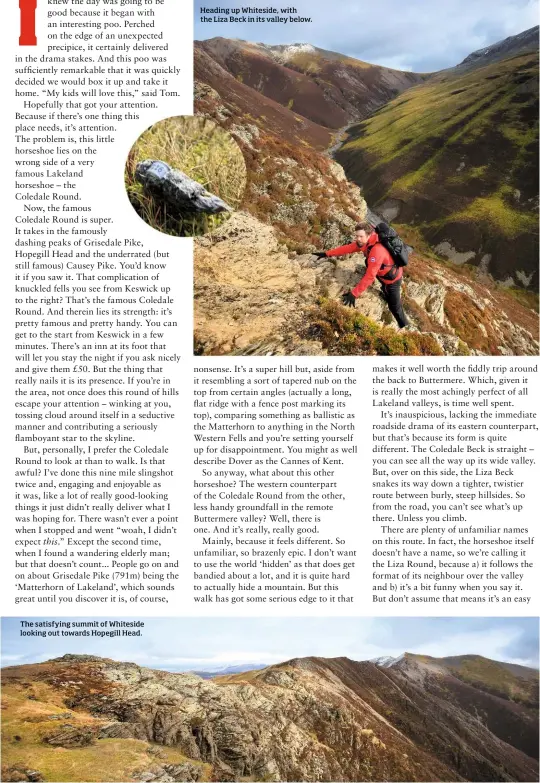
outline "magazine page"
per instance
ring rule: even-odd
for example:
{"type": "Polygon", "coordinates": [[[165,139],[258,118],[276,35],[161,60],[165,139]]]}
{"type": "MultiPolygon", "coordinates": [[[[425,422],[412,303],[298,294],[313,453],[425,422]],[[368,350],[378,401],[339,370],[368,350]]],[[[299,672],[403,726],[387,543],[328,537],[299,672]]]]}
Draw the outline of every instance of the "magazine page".
{"type": "Polygon", "coordinates": [[[452,0],[440,6],[384,0],[376,9],[354,3],[237,7],[173,0],[21,0],[6,5],[2,53],[5,118],[1,130],[7,161],[2,240],[7,269],[1,292],[4,347],[2,482],[5,513],[1,551],[2,781],[96,782],[126,781],[538,781],[538,414],[538,5],[514,0],[501,6],[452,0]]]}

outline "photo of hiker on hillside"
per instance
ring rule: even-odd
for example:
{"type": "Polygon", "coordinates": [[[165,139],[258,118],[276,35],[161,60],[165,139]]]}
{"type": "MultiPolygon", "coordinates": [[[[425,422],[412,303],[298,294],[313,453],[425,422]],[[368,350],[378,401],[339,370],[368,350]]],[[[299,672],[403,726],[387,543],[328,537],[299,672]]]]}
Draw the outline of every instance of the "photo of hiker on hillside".
{"type": "Polygon", "coordinates": [[[436,9],[414,0],[405,16],[397,0],[383,0],[381,11],[392,27],[370,30],[370,35],[357,35],[362,9],[355,4],[337,5],[331,13],[318,2],[297,6],[298,14],[312,22],[228,22],[195,13],[195,112],[228,130],[241,149],[248,169],[244,199],[228,223],[194,242],[194,352],[199,355],[538,355],[538,32],[535,4],[514,0],[503,9],[481,2],[464,7],[463,0],[454,0],[436,9]],[[396,237],[408,256],[401,259],[388,248],[388,237],[396,237]],[[445,30],[435,41],[432,30],[445,30]]]}
{"type": "Polygon", "coordinates": [[[314,253],[317,258],[329,258],[362,251],[366,260],[366,271],[360,282],[342,296],[342,303],[346,306],[355,307],[357,298],[377,279],[381,285],[380,291],[400,329],[408,328],[409,324],[403,309],[400,293],[404,267],[408,265],[408,250],[394,230],[384,223],[374,226],[366,222],[355,225],[355,239],[353,243],[325,251],[314,253]]]}

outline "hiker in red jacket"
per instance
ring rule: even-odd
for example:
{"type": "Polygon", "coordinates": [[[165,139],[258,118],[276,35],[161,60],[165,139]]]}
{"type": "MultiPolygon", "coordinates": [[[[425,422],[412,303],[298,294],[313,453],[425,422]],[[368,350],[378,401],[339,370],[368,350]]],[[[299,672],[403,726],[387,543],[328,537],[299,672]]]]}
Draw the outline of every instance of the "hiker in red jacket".
{"type": "Polygon", "coordinates": [[[363,277],[357,285],[342,296],[343,304],[354,307],[356,300],[377,278],[380,282],[383,296],[392,314],[395,318],[400,328],[408,327],[408,321],[403,309],[400,293],[403,272],[403,268],[396,265],[388,250],[380,243],[378,236],[369,223],[364,222],[356,225],[355,230],[355,242],[326,251],[315,253],[318,258],[337,256],[358,252],[362,252],[366,259],[366,271],[363,277]]]}

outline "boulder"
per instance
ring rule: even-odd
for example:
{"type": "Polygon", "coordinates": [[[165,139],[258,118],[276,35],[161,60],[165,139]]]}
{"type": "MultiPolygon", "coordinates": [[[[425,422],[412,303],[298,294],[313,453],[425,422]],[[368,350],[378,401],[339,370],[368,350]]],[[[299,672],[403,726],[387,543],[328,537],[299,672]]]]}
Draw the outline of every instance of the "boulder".
{"type": "Polygon", "coordinates": [[[62,729],[54,734],[46,736],[42,742],[53,746],[69,748],[84,747],[94,744],[96,740],[94,730],[83,727],[62,727],[62,729]]]}
{"type": "Polygon", "coordinates": [[[146,160],[136,164],[135,178],[155,199],[165,201],[180,213],[197,213],[216,214],[222,212],[233,212],[232,208],[217,196],[210,193],[199,183],[192,179],[182,172],[159,160],[146,160]]]}
{"type": "Polygon", "coordinates": [[[107,724],[99,729],[98,735],[98,739],[127,738],[132,738],[133,734],[132,729],[129,723],[113,722],[114,723],[107,724]]]}

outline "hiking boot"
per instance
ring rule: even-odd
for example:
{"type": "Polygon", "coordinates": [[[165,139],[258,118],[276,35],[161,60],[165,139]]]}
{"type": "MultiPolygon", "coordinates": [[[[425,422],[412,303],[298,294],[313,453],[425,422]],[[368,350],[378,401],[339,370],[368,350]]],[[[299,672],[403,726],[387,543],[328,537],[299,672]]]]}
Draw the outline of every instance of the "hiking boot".
{"type": "Polygon", "coordinates": [[[401,328],[399,332],[417,332],[417,334],[420,330],[415,326],[411,324],[409,324],[406,326],[401,328]]]}

